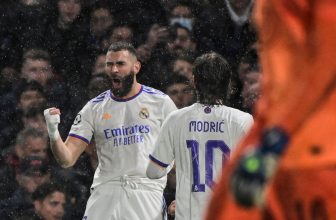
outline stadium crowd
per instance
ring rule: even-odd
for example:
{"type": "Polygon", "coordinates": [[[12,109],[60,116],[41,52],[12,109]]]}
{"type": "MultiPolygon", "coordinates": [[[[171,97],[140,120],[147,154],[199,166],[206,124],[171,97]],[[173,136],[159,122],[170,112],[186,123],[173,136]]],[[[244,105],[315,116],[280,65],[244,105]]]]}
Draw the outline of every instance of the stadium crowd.
{"type": "MultiPolygon", "coordinates": [[[[90,144],[73,167],[64,169],[59,166],[51,154],[47,130],[43,115],[43,109],[55,106],[62,110],[62,123],[59,128],[61,136],[65,140],[78,111],[91,99],[110,88],[109,78],[104,72],[106,51],[111,43],[119,41],[129,42],[135,46],[142,67],[137,79],[140,83],[162,91],[169,95],[179,109],[195,103],[196,96],[193,90],[192,65],[195,58],[205,52],[214,51],[220,54],[228,60],[233,73],[231,77],[230,90],[226,105],[248,112],[253,113],[253,105],[258,97],[260,90],[259,86],[261,76],[258,62],[257,43],[257,34],[251,20],[251,12],[254,0],[173,0],[169,1],[163,0],[13,0],[0,3],[0,171],[0,219],[47,219],[81,219],[89,196],[93,174],[98,163],[94,144],[90,144]]],[[[174,178],[173,173],[169,178],[165,194],[168,207],[175,197],[174,178]]]]}

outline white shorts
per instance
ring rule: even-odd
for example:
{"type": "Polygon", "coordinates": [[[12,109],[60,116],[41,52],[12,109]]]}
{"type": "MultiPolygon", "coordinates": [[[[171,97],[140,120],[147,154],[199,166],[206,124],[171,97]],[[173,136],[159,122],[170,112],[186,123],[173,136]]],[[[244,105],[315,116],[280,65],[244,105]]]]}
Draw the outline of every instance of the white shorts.
{"type": "Polygon", "coordinates": [[[163,191],[156,188],[151,187],[151,184],[146,184],[133,179],[126,178],[119,181],[108,182],[98,186],[93,189],[87,203],[83,220],[157,220],[162,220],[166,219],[166,209],[165,202],[163,198],[163,191]]]}

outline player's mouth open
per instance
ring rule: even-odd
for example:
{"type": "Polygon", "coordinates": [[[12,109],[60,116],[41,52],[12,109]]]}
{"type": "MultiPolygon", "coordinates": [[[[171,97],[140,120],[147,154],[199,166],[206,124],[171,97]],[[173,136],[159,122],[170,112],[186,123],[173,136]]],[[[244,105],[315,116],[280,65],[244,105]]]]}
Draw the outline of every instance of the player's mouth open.
{"type": "Polygon", "coordinates": [[[122,85],[122,80],[117,78],[113,78],[112,81],[113,87],[116,88],[120,88],[122,85]]]}

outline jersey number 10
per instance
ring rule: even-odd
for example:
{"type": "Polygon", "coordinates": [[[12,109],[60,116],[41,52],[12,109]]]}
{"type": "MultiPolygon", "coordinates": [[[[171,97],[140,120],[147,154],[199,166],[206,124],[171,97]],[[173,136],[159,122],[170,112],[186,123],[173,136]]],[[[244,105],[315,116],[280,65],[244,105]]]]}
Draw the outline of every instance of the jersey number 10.
{"type": "Polygon", "coordinates": [[[189,150],[190,148],[192,161],[193,177],[192,192],[205,192],[205,185],[206,184],[207,186],[211,188],[214,184],[213,177],[213,165],[214,153],[215,149],[219,149],[221,151],[223,164],[223,166],[227,158],[229,158],[230,154],[230,148],[226,145],[224,141],[220,140],[208,140],[205,144],[205,183],[204,185],[200,183],[200,178],[199,155],[199,143],[195,140],[188,140],[186,141],[187,147],[189,150]]]}

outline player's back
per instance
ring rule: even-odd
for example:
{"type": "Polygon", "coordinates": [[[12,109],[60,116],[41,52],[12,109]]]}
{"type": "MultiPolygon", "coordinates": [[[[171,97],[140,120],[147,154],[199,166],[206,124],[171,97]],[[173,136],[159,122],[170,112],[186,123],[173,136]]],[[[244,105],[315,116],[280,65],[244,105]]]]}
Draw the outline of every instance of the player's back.
{"type": "Polygon", "coordinates": [[[208,201],[211,189],[216,181],[218,175],[226,161],[229,159],[231,153],[235,146],[246,133],[253,122],[251,115],[229,107],[221,106],[208,107],[197,103],[186,108],[179,110],[172,114],[169,121],[171,132],[172,147],[174,152],[175,158],[177,177],[177,189],[176,198],[177,202],[176,219],[201,219],[203,215],[203,211],[208,201]]]}

